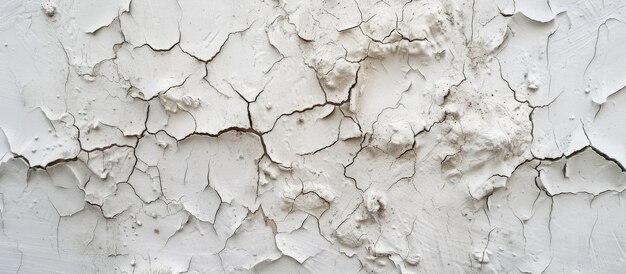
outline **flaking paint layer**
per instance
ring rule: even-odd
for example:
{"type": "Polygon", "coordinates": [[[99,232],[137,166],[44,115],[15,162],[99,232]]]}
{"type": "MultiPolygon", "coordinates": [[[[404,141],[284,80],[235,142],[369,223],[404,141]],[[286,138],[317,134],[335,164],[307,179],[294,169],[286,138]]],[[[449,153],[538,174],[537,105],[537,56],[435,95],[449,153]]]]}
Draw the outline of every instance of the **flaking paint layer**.
{"type": "Polygon", "coordinates": [[[620,273],[626,266],[626,206],[621,202],[626,190],[626,90],[626,5],[619,0],[486,1],[254,0],[236,1],[148,0],[5,0],[0,7],[0,273],[620,273]]]}

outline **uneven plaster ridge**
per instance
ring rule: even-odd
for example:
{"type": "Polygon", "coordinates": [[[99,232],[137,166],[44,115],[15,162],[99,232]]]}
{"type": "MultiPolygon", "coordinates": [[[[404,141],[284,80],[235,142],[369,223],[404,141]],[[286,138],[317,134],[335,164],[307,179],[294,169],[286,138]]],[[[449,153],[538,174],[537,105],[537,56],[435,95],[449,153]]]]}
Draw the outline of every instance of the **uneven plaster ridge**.
{"type": "Polygon", "coordinates": [[[621,0],[383,1],[357,0],[308,1],[288,0],[201,1],[183,0],[4,0],[0,8],[0,273],[621,273],[626,266],[626,207],[622,202],[626,187],[626,46],[626,6],[621,0]]]}

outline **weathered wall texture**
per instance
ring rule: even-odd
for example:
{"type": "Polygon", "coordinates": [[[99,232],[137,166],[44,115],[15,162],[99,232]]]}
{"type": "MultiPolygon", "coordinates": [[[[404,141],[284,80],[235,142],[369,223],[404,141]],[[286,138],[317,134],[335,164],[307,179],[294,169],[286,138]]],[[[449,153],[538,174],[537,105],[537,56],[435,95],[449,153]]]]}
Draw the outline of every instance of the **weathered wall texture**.
{"type": "Polygon", "coordinates": [[[560,273],[619,273],[626,268],[626,205],[622,201],[626,187],[626,4],[623,0],[411,1],[155,0],[5,0],[0,3],[0,273],[560,273]]]}

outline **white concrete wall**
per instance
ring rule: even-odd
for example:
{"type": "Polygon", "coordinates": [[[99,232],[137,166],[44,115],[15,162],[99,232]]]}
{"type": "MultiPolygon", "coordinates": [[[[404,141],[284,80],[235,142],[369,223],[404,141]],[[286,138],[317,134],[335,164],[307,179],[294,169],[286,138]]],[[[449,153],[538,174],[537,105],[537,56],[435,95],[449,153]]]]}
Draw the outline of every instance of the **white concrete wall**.
{"type": "Polygon", "coordinates": [[[626,4],[621,0],[468,0],[464,1],[276,0],[5,0],[0,2],[0,273],[556,273],[620,273],[626,269],[626,205],[622,200],[626,186],[626,4]]]}

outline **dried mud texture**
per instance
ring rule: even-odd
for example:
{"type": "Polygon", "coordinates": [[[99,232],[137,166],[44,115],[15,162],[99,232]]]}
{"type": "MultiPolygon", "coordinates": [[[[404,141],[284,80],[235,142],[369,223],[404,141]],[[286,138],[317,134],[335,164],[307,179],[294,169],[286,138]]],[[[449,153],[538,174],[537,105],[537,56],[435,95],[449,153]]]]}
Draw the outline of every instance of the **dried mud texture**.
{"type": "Polygon", "coordinates": [[[463,1],[429,0],[403,1],[338,0],[324,1],[271,0],[215,1],[169,0],[4,0],[0,8],[0,273],[620,273],[626,266],[626,206],[622,201],[626,187],[626,3],[619,0],[463,1]]]}

